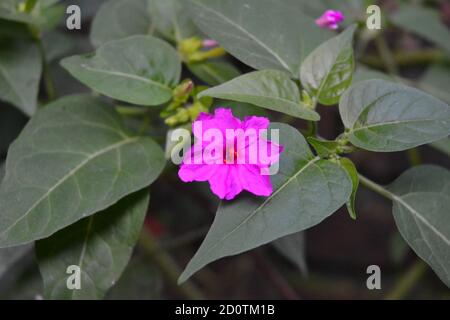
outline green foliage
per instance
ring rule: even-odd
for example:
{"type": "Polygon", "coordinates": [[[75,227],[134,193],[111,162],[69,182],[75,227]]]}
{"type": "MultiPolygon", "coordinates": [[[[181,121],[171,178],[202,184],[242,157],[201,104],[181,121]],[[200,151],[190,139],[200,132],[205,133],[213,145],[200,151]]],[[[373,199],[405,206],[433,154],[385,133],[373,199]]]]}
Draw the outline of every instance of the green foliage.
{"type": "Polygon", "coordinates": [[[265,108],[291,115],[300,118],[317,121],[321,118],[315,111],[303,104],[300,100],[300,94],[297,85],[292,81],[287,73],[281,71],[271,70],[266,70],[262,71],[256,71],[239,77],[213,88],[203,91],[199,96],[208,96],[253,104],[265,108]]]}
{"type": "Polygon", "coordinates": [[[446,285],[450,287],[450,221],[448,217],[448,209],[450,205],[450,171],[434,166],[424,165],[412,168],[401,175],[389,188],[393,195],[393,210],[395,221],[403,237],[416,253],[420,257],[427,262],[446,285]]]}
{"type": "Polygon", "coordinates": [[[405,150],[423,144],[442,139],[450,134],[450,107],[445,103],[418,90],[381,80],[366,80],[356,84],[345,93],[340,101],[339,108],[342,119],[348,132],[348,138],[354,145],[368,150],[384,152],[405,150]]]}
{"type": "MultiPolygon", "coordinates": [[[[147,212],[150,197],[148,188],[162,173],[166,161],[161,146],[176,128],[189,128],[200,112],[211,112],[218,107],[229,107],[237,117],[257,115],[292,124],[272,123],[271,128],[280,130],[280,143],[283,147],[278,172],[271,177],[273,192],[269,197],[257,197],[246,194],[220,204],[211,227],[200,247],[179,278],[182,283],[207,264],[269,243],[306,275],[304,231],[320,223],[345,204],[351,217],[356,220],[356,196],[360,184],[391,200],[396,224],[402,236],[420,258],[427,262],[446,285],[450,287],[450,221],[448,216],[450,183],[450,171],[434,166],[417,166],[405,172],[388,187],[378,185],[361,175],[346,154],[362,149],[379,152],[401,151],[427,144],[450,156],[449,68],[446,64],[450,34],[431,3],[424,6],[402,6],[389,17],[394,26],[416,34],[434,45],[432,61],[420,79],[402,78],[395,71],[396,53],[384,52],[372,53],[372,37],[356,27],[362,25],[368,1],[296,0],[124,0],[81,1],[84,29],[91,32],[71,33],[56,29],[64,24],[65,8],[58,0],[1,0],[0,5],[0,148],[0,298],[36,298],[43,292],[47,299],[97,299],[160,298],[162,275],[173,281],[180,275],[169,254],[144,237],[140,238],[143,249],[149,251],[156,261],[144,259],[142,249],[132,256],[147,212]],[[345,127],[335,140],[325,140],[316,132],[323,109],[318,104],[329,106],[339,104],[339,114],[345,127]],[[335,32],[319,28],[314,21],[328,9],[341,10],[347,18],[335,32]],[[57,67],[83,84],[93,93],[55,98],[73,90],[66,80],[53,79],[57,67]],[[67,289],[69,265],[81,267],[81,290],[67,289]],[[391,57],[390,74],[368,68],[363,62],[382,68],[391,57]],[[3,290],[5,278],[16,287],[14,292],[3,290]],[[205,46],[205,39],[217,41],[219,45],[205,46]],[[168,269],[160,274],[154,261],[168,269]],[[304,137],[297,128],[309,128],[304,137]],[[92,46],[95,52],[79,54],[92,46]],[[90,30],[84,25],[92,16],[90,30]],[[34,248],[40,272],[34,262],[34,248]],[[360,59],[368,53],[371,59],[360,59]]],[[[200,192],[180,192],[176,186],[168,198],[188,213],[206,205],[193,202],[200,192]]],[[[198,296],[188,283],[181,291],[188,297],[198,296]]],[[[185,223],[168,209],[158,207],[172,219],[185,223]]],[[[163,178],[175,177],[175,166],[170,166],[163,178]]],[[[212,204],[211,196],[208,192],[205,203],[212,204]]],[[[167,151],[174,147],[167,141],[167,151]]]]}
{"type": "Polygon", "coordinates": [[[61,63],[74,77],[93,89],[103,94],[119,100],[140,105],[160,105],[170,100],[172,96],[172,90],[179,82],[181,70],[181,64],[177,53],[172,47],[163,41],[149,36],[133,36],[128,38],[109,42],[99,47],[95,53],[75,56],[63,59],[61,63]]]}
{"type": "Polygon", "coordinates": [[[114,285],[127,265],[134,246],[138,238],[147,210],[149,200],[148,191],[144,190],[128,196],[103,212],[98,213],[82,220],[54,234],[48,238],[37,242],[36,250],[40,271],[43,278],[45,297],[49,299],[101,299],[110,287],[114,285]],[[79,266],[81,271],[80,290],[72,290],[67,287],[68,275],[65,271],[69,266],[79,266]]]}
{"type": "Polygon", "coordinates": [[[36,44],[32,42],[23,40],[11,40],[0,43],[0,99],[11,103],[20,109],[26,115],[31,116],[36,111],[37,105],[37,98],[42,67],[38,48],[36,44]]]}
{"type": "Polygon", "coordinates": [[[325,105],[332,105],[337,103],[341,95],[351,85],[355,62],[354,61],[352,44],[353,40],[353,35],[356,29],[356,25],[352,25],[339,35],[323,43],[308,56],[300,67],[300,78],[304,88],[321,103],[325,105]]]}
{"type": "Polygon", "coordinates": [[[110,206],[126,195],[147,186],[156,179],[164,166],[164,156],[160,147],[149,138],[130,135],[119,117],[112,108],[96,99],[85,96],[72,96],[58,100],[35,115],[9,150],[6,166],[6,174],[0,189],[0,247],[12,246],[44,238],[65,227],[83,218],[110,206]],[[33,170],[37,165],[40,170],[33,170]]]}
{"type": "Polygon", "coordinates": [[[288,6],[277,0],[252,0],[243,2],[230,0],[189,0],[190,8],[194,21],[201,30],[212,38],[217,40],[228,52],[255,69],[275,69],[290,72],[292,76],[297,77],[300,64],[312,50],[329,37],[329,33],[317,27],[312,19],[303,15],[301,11],[288,6]]]}

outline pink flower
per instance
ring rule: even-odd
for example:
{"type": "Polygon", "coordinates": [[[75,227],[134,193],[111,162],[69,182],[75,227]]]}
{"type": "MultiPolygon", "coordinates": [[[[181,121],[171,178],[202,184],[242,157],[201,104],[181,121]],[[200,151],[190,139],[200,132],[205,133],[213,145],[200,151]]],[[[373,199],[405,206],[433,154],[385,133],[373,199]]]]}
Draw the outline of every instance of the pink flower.
{"type": "MultiPolygon", "coordinates": [[[[243,121],[233,116],[231,109],[217,108],[214,115],[201,113],[193,125],[193,130],[196,141],[184,157],[178,175],[183,182],[202,181],[208,181],[212,192],[222,199],[230,200],[244,190],[259,196],[269,196],[272,192],[272,187],[268,172],[269,167],[278,162],[283,147],[260,136],[268,130],[269,122],[267,118],[254,116],[246,117],[243,121]],[[215,137],[211,138],[211,133],[215,133],[215,137]]],[[[273,130],[271,136],[273,140],[273,130]]]]}
{"type": "Polygon", "coordinates": [[[322,16],[315,20],[316,24],[322,28],[327,28],[331,30],[334,30],[338,28],[338,24],[343,21],[345,17],[342,12],[341,12],[337,10],[326,10],[322,16]]]}
{"type": "Polygon", "coordinates": [[[217,47],[219,45],[218,42],[212,39],[204,39],[202,43],[202,47],[206,49],[217,47]]]}

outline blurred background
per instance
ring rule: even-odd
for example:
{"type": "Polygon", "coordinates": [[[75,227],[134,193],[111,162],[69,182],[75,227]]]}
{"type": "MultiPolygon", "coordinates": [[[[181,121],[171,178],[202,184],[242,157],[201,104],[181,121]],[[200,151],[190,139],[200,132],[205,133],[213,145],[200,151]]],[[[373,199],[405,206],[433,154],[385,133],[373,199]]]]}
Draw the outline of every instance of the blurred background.
{"type": "MultiPolygon", "coordinates": [[[[156,247],[143,235],[130,264],[117,285],[108,295],[108,299],[179,299],[200,297],[213,299],[450,299],[450,291],[435,275],[431,269],[418,259],[401,238],[395,226],[389,201],[360,186],[357,198],[357,221],[350,218],[344,207],[323,222],[307,231],[245,253],[212,263],[195,275],[189,285],[177,286],[175,282],[178,275],[196,251],[213,220],[218,203],[205,184],[184,184],[178,178],[175,166],[168,164],[162,176],[151,186],[152,194],[145,230],[147,236],[156,240],[156,247]],[[381,267],[382,290],[368,290],[366,286],[368,265],[377,265],[381,267]]],[[[378,42],[369,34],[361,34],[356,48],[360,61],[367,67],[396,75],[403,82],[429,92],[445,101],[450,102],[450,59],[445,47],[450,45],[448,34],[435,35],[450,26],[450,1],[401,1],[387,0],[378,2],[382,9],[384,32],[383,43],[378,42]],[[432,20],[419,20],[420,11],[408,10],[409,17],[402,17],[402,8],[413,4],[433,12],[432,20]],[[383,44],[389,48],[392,61],[383,56],[383,44]]],[[[90,23],[102,4],[112,0],[84,0],[80,1],[62,1],[62,3],[79,5],[82,13],[82,30],[67,31],[64,23],[55,31],[48,34],[46,40],[51,51],[50,70],[59,96],[90,91],[59,66],[60,57],[93,51],[89,38],[90,23]]],[[[416,152],[375,153],[360,150],[350,155],[362,174],[381,184],[389,184],[409,167],[418,163],[439,165],[450,170],[448,142],[418,147],[416,152]]],[[[32,252],[17,260],[13,268],[2,265],[2,255],[20,255],[14,248],[0,254],[0,299],[40,299],[42,291],[41,279],[32,252]]],[[[6,157],[8,147],[27,122],[27,117],[6,103],[0,101],[0,164],[6,157]]],[[[319,106],[322,118],[319,125],[319,135],[332,140],[343,131],[337,108],[319,106]]],[[[275,120],[288,120],[275,113],[270,114],[254,107],[233,103],[233,108],[238,115],[261,113],[275,120]]],[[[158,119],[159,109],[155,109],[152,133],[164,146],[166,126],[158,119]]],[[[251,70],[231,57],[226,57],[243,73],[251,70]]],[[[292,126],[306,129],[305,121],[289,119],[292,126]]],[[[185,69],[183,77],[202,83],[185,69]]],[[[314,5],[306,6],[306,10],[318,18],[314,5]]],[[[340,1],[325,1],[331,8],[340,1]]],[[[355,10],[360,10],[362,1],[356,1],[355,10]]]]}

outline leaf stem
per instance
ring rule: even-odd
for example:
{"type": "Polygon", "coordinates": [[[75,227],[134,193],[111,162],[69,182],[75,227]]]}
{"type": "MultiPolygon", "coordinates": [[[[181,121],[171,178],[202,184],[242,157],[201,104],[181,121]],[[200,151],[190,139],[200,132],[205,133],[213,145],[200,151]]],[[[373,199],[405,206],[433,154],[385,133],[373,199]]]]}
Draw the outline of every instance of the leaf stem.
{"type": "Polygon", "coordinates": [[[156,240],[152,236],[146,229],[141,232],[139,243],[141,247],[145,250],[158,266],[161,270],[166,278],[174,285],[185,298],[195,300],[199,300],[204,299],[203,295],[199,290],[192,282],[186,281],[183,285],[179,286],[177,285],[178,278],[181,273],[181,271],[177,264],[170,254],[161,247],[157,245],[156,240]]]}
{"type": "Polygon", "coordinates": [[[416,166],[421,164],[421,156],[419,151],[418,148],[412,148],[414,149],[409,149],[407,152],[408,158],[411,166],[416,166]]]}
{"type": "Polygon", "coordinates": [[[366,187],[371,190],[393,201],[394,199],[394,195],[384,187],[374,182],[360,174],[358,174],[360,182],[366,187]]]}
{"type": "Polygon", "coordinates": [[[414,287],[417,282],[426,272],[428,268],[426,264],[421,260],[417,260],[411,267],[399,280],[391,291],[386,295],[385,300],[398,300],[404,298],[408,293],[414,287]]]}

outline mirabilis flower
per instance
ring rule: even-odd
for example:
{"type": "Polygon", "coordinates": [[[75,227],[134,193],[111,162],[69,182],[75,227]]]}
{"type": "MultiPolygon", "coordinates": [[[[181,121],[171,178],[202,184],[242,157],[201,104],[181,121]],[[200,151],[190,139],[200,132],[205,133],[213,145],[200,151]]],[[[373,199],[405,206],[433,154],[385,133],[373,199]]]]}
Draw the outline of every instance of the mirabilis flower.
{"type": "Polygon", "coordinates": [[[272,192],[272,185],[267,171],[269,167],[277,162],[283,147],[273,142],[266,140],[261,134],[264,130],[266,133],[270,123],[267,118],[254,116],[246,117],[243,121],[233,116],[232,110],[224,108],[217,108],[214,115],[202,112],[193,124],[193,133],[197,140],[184,157],[178,173],[181,180],[185,182],[200,181],[208,181],[212,192],[221,199],[231,200],[244,190],[259,196],[269,196],[272,192]],[[211,139],[210,131],[219,132],[219,138],[211,139]],[[255,150],[257,150],[257,155],[255,158],[255,150]]]}
{"type": "Polygon", "coordinates": [[[338,28],[339,23],[343,21],[345,17],[341,11],[335,10],[326,10],[323,14],[322,16],[315,20],[316,24],[322,28],[327,28],[331,30],[334,30],[338,28]]]}

